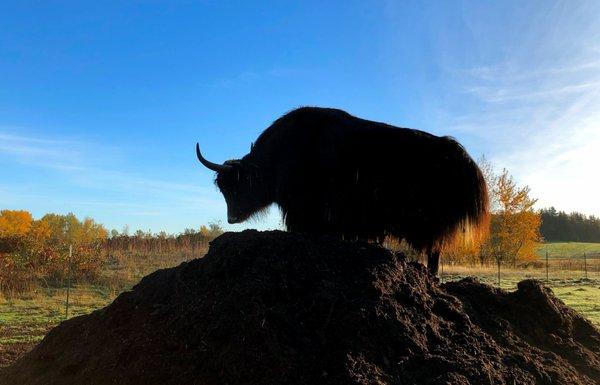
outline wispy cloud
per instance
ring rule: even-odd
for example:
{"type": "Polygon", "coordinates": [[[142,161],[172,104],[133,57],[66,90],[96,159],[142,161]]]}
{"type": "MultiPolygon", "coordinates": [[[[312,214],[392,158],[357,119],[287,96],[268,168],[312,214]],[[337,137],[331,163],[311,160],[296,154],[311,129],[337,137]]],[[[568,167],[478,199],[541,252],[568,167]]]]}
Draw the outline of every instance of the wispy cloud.
{"type": "Polygon", "coordinates": [[[0,131],[0,154],[10,157],[15,161],[25,164],[34,165],[62,170],[75,170],[80,168],[74,165],[81,162],[81,153],[75,149],[80,147],[79,143],[62,140],[45,139],[14,134],[0,131]]]}
{"type": "MultiPolygon", "coordinates": [[[[527,52],[535,48],[526,46],[506,54],[510,60],[451,72],[457,84],[462,84],[462,91],[473,99],[476,107],[459,116],[451,116],[452,130],[480,137],[482,142],[490,144],[491,153],[485,154],[500,167],[507,167],[523,184],[529,184],[540,206],[553,205],[561,209],[579,211],[600,215],[600,201],[597,197],[600,190],[600,181],[595,177],[600,160],[600,50],[583,35],[579,41],[572,43],[568,59],[555,52],[544,57],[543,64],[540,59],[532,61],[527,52]]],[[[553,41],[545,41],[549,45],[559,45],[564,44],[558,34],[553,41]]]]}
{"type": "MultiPolygon", "coordinates": [[[[51,180],[57,176],[66,184],[61,191],[44,192],[39,180],[26,181],[27,186],[21,182],[11,182],[12,178],[5,178],[0,187],[0,196],[3,202],[17,202],[26,208],[46,202],[48,211],[56,211],[56,202],[68,200],[67,210],[91,212],[108,212],[117,217],[114,222],[124,224],[132,217],[159,217],[170,218],[177,210],[197,213],[204,217],[213,218],[217,212],[225,213],[224,203],[210,183],[208,187],[179,181],[176,174],[171,178],[155,178],[137,172],[127,171],[127,157],[126,150],[89,141],[66,138],[46,137],[19,134],[0,130],[0,160],[5,164],[19,165],[26,170],[46,170],[49,181],[44,184],[55,188],[56,183],[51,180]]],[[[146,228],[142,223],[138,227],[146,228]]]]}
{"type": "Polygon", "coordinates": [[[539,89],[531,90],[531,82],[525,82],[528,84],[516,85],[509,87],[476,86],[466,89],[466,91],[480,98],[486,102],[491,103],[508,102],[512,101],[517,102],[532,102],[574,96],[589,91],[597,90],[600,85],[600,80],[596,80],[580,83],[576,83],[565,85],[557,85],[539,89]]]}

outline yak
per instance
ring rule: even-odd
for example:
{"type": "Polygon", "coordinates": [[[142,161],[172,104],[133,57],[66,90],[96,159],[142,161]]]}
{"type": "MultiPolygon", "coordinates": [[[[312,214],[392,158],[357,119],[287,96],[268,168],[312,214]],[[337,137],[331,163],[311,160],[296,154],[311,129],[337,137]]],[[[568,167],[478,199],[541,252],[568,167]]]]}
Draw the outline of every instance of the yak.
{"type": "Polygon", "coordinates": [[[359,118],[339,109],[311,107],[301,107],[279,118],[260,135],[244,157],[219,164],[206,160],[196,143],[197,157],[204,166],[217,173],[215,183],[226,199],[228,223],[241,223],[274,203],[281,209],[287,231],[331,235],[348,239],[358,239],[382,242],[386,236],[403,239],[416,250],[427,253],[428,268],[433,275],[437,273],[440,252],[458,239],[471,239],[487,230],[489,219],[488,196],[485,180],[478,166],[458,142],[447,136],[436,136],[423,131],[399,127],[359,118]]]}

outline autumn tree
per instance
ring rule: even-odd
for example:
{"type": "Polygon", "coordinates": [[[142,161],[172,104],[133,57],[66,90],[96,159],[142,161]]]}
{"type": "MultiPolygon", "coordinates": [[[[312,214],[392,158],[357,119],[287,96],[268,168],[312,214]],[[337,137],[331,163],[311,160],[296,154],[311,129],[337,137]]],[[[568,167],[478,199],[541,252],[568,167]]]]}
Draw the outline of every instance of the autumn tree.
{"type": "Polygon", "coordinates": [[[21,210],[2,210],[0,213],[0,253],[7,253],[13,251],[21,246],[30,230],[33,222],[32,216],[29,212],[21,210]]]}
{"type": "Polygon", "coordinates": [[[209,239],[213,239],[217,237],[222,234],[223,234],[224,230],[219,222],[211,222],[207,225],[209,226],[202,225],[199,232],[204,236],[209,239]]]}
{"type": "Polygon", "coordinates": [[[72,273],[75,279],[82,278],[94,278],[100,271],[103,262],[102,245],[108,234],[103,226],[88,218],[81,221],[72,214],[63,215],[55,214],[48,214],[38,220],[34,220],[29,212],[21,210],[17,211],[3,210],[0,214],[0,290],[6,291],[25,290],[36,281],[43,281],[46,285],[52,282],[62,282],[67,273],[72,273]],[[68,254],[69,245],[73,246],[73,256],[69,261],[68,254]]]}
{"type": "Polygon", "coordinates": [[[519,261],[533,260],[537,258],[535,248],[540,239],[539,230],[541,222],[539,213],[532,209],[537,200],[530,197],[530,190],[528,186],[518,187],[513,178],[505,168],[500,175],[495,175],[492,171],[489,177],[491,181],[490,192],[492,213],[490,235],[481,248],[481,256],[490,257],[497,262],[514,264],[519,261]]]}
{"type": "Polygon", "coordinates": [[[496,262],[514,264],[518,261],[532,260],[536,258],[535,248],[536,244],[540,239],[539,230],[541,222],[539,214],[532,208],[537,201],[530,197],[530,187],[519,187],[505,168],[500,174],[496,173],[491,163],[485,158],[481,158],[478,163],[486,182],[489,194],[491,217],[490,230],[486,238],[477,239],[469,243],[462,243],[458,242],[443,252],[446,260],[470,264],[496,262]]]}
{"type": "Polygon", "coordinates": [[[157,234],[139,230],[129,236],[129,226],[124,227],[123,233],[113,230],[109,239],[107,229],[90,218],[79,219],[73,214],[47,214],[38,220],[34,220],[29,212],[22,210],[1,210],[0,215],[0,292],[9,292],[26,291],[41,283],[45,286],[63,286],[66,276],[70,275],[75,282],[79,280],[88,282],[96,280],[105,265],[109,254],[114,260],[114,253],[124,251],[136,253],[144,256],[148,253],[171,253],[178,250],[178,257],[183,256],[185,250],[191,256],[204,255],[209,241],[222,234],[223,230],[219,223],[211,223],[198,229],[187,229],[183,234],[173,235],[163,231],[157,234]],[[73,253],[69,259],[69,246],[72,246],[73,253]]]}
{"type": "Polygon", "coordinates": [[[29,231],[32,225],[32,221],[33,221],[31,213],[23,210],[0,210],[0,238],[11,237],[21,237],[26,235],[29,231]]]}
{"type": "Polygon", "coordinates": [[[93,278],[99,273],[103,262],[102,243],[107,237],[108,233],[104,227],[90,218],[85,218],[81,222],[74,214],[70,213],[65,215],[53,214],[47,214],[41,219],[50,229],[50,236],[47,242],[53,252],[52,257],[54,261],[48,274],[51,279],[62,281],[65,277],[66,273],[70,272],[76,278],[93,278]],[[68,261],[68,249],[71,245],[73,249],[72,259],[68,261]]]}

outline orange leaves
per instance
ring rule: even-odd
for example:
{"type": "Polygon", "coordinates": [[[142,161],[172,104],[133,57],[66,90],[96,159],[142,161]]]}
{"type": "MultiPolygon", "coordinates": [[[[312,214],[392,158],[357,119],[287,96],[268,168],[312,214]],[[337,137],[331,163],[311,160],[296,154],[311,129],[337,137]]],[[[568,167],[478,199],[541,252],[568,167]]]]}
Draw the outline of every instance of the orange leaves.
{"type": "Polygon", "coordinates": [[[499,207],[498,207],[496,211],[514,214],[531,211],[537,200],[529,197],[530,190],[528,186],[522,187],[521,188],[517,187],[512,177],[505,168],[502,173],[493,179],[495,183],[492,187],[492,194],[495,198],[499,207]]]}
{"type": "Polygon", "coordinates": [[[2,210],[0,213],[0,238],[8,238],[25,236],[31,228],[32,224],[32,216],[29,212],[21,210],[2,210]]]}
{"type": "Polygon", "coordinates": [[[80,221],[72,214],[63,215],[49,214],[38,220],[33,220],[31,214],[26,211],[20,211],[2,210],[0,214],[0,290],[5,291],[23,290],[31,283],[38,279],[42,279],[46,282],[53,281],[62,281],[70,268],[75,279],[93,277],[99,274],[105,256],[101,252],[102,243],[107,239],[107,232],[105,228],[90,218],[80,221]],[[73,245],[74,253],[70,262],[66,259],[69,245],[73,245]]]}
{"type": "Polygon", "coordinates": [[[70,244],[77,245],[87,245],[101,242],[107,238],[108,233],[104,227],[90,218],[86,218],[82,221],[78,220],[73,214],[62,215],[56,214],[48,214],[39,220],[33,220],[32,216],[29,212],[21,210],[2,210],[0,213],[0,242],[8,240],[18,240],[27,242],[29,247],[38,248],[46,245],[66,247],[70,244]]]}
{"type": "Polygon", "coordinates": [[[518,261],[537,259],[535,248],[536,244],[540,239],[539,230],[541,223],[541,215],[532,208],[537,200],[530,197],[530,190],[528,186],[519,187],[507,170],[503,169],[501,174],[496,175],[490,164],[483,160],[486,177],[489,187],[492,211],[490,235],[482,247],[481,253],[495,261],[507,262],[513,264],[518,261]]]}
{"type": "Polygon", "coordinates": [[[37,220],[39,221],[34,221],[32,225],[30,230],[29,235],[35,244],[41,244],[45,242],[51,235],[51,229],[49,225],[46,221],[42,220],[37,220]]]}
{"type": "Polygon", "coordinates": [[[541,223],[540,214],[532,209],[537,200],[529,197],[529,187],[518,187],[505,168],[502,173],[496,178],[492,193],[497,202],[497,207],[493,213],[491,234],[489,247],[494,259],[513,263],[520,260],[531,260],[536,259],[535,250],[535,244],[540,240],[539,229],[541,223]]]}
{"type": "Polygon", "coordinates": [[[499,175],[495,173],[491,164],[483,158],[479,163],[487,183],[490,194],[491,219],[489,236],[476,245],[458,245],[444,253],[450,260],[474,263],[478,262],[482,263],[494,261],[504,262],[513,264],[518,261],[534,260],[538,258],[535,252],[536,243],[540,240],[541,215],[532,208],[537,200],[530,197],[530,190],[527,186],[519,187],[507,170],[503,169],[499,175]]]}

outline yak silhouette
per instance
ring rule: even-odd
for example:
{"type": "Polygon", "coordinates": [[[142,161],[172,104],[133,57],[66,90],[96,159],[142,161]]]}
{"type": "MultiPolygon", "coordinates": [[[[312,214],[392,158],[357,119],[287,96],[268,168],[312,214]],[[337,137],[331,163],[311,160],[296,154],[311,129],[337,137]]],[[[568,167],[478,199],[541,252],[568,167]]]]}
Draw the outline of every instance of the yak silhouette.
{"type": "Polygon", "coordinates": [[[206,167],[216,172],[216,184],[226,199],[228,223],[240,223],[274,203],[280,207],[288,231],[333,235],[349,239],[361,239],[382,242],[387,235],[405,240],[417,250],[427,253],[428,267],[433,274],[437,273],[440,251],[458,239],[472,239],[474,235],[485,232],[489,224],[488,192],[481,170],[460,144],[451,137],[434,135],[418,130],[398,127],[358,118],[340,109],[304,107],[292,111],[279,118],[259,136],[248,154],[239,159],[218,164],[205,160],[196,144],[197,158],[206,167]]]}

